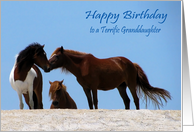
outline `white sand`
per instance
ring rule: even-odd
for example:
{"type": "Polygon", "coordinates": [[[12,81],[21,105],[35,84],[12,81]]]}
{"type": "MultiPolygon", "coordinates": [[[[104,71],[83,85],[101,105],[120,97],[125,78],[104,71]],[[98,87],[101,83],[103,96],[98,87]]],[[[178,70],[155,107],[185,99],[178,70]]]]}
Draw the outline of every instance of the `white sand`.
{"type": "Polygon", "coordinates": [[[47,109],[45,110],[1,110],[1,131],[46,131],[71,131],[78,130],[87,131],[85,130],[94,131],[102,131],[100,130],[107,131],[181,131],[181,110],[107,110],[103,109],[95,110],[72,110],[64,109],[66,110],[59,109],[51,110],[47,109]]]}

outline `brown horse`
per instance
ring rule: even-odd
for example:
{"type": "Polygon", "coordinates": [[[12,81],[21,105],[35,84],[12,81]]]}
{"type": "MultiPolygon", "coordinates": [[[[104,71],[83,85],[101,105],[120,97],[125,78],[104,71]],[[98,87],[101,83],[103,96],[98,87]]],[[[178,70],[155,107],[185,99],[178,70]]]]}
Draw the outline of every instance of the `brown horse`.
{"type": "Polygon", "coordinates": [[[74,101],[70,96],[66,90],[66,86],[61,83],[63,83],[63,79],[62,81],[59,82],[59,81],[50,82],[49,80],[50,85],[51,84],[49,92],[50,98],[52,101],[52,105],[51,103],[50,109],[55,109],[59,108],[66,109],[66,108],[71,109],[77,109],[76,103],[74,101]]]}
{"type": "Polygon", "coordinates": [[[147,99],[151,99],[155,105],[159,108],[159,106],[163,106],[162,99],[167,103],[167,99],[171,99],[170,93],[164,89],[153,87],[150,85],[146,75],[142,69],[138,64],[132,62],[126,58],[122,57],[115,57],[104,59],[99,59],[90,54],[83,53],[70,50],[64,50],[62,46],[58,48],[53,52],[49,61],[51,69],[55,69],[60,67],[64,70],[69,71],[77,77],[77,80],[82,87],[87,97],[90,109],[93,109],[93,103],[96,110],[98,107],[97,90],[108,90],[112,89],[117,88],[122,98],[125,105],[125,109],[130,109],[130,100],[126,92],[127,85],[133,97],[135,105],[136,105],[136,109],[139,109],[139,99],[138,94],[145,97],[147,107],[147,99]],[[92,100],[91,91],[93,95],[93,102],[92,100]]]}
{"type": "Polygon", "coordinates": [[[37,43],[33,43],[20,52],[16,59],[16,61],[14,65],[10,74],[10,82],[12,87],[18,94],[20,102],[20,109],[23,109],[24,103],[23,105],[22,97],[22,93],[24,97],[26,102],[29,107],[29,109],[43,109],[42,98],[42,75],[39,69],[36,65],[37,65],[42,68],[45,72],[49,72],[50,70],[50,66],[48,61],[46,55],[45,51],[43,50],[44,44],[42,47],[41,45],[37,43]]]}

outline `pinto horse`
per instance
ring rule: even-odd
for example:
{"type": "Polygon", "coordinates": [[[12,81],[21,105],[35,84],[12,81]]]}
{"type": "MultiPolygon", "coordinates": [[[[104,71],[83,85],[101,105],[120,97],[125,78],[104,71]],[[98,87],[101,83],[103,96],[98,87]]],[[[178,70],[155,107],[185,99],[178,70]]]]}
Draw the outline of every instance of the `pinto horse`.
{"type": "Polygon", "coordinates": [[[63,79],[62,81],[58,81],[50,82],[49,80],[50,86],[51,84],[49,92],[50,98],[52,101],[52,105],[51,103],[50,109],[54,109],[58,108],[67,109],[65,108],[72,109],[77,109],[76,103],[74,101],[70,96],[66,90],[66,86],[61,83],[63,83],[63,79]]]}
{"type": "Polygon", "coordinates": [[[87,98],[90,109],[93,109],[93,104],[97,110],[98,108],[97,90],[104,90],[104,91],[113,89],[117,88],[122,98],[125,105],[125,109],[130,109],[130,100],[126,92],[126,87],[128,87],[133,96],[135,105],[136,105],[136,109],[139,109],[139,99],[138,95],[144,97],[146,101],[146,107],[148,98],[159,108],[163,105],[162,98],[167,103],[167,99],[171,99],[171,96],[169,92],[163,89],[151,86],[146,75],[142,69],[138,64],[132,62],[124,57],[115,57],[104,59],[99,59],[90,54],[83,53],[70,50],[64,50],[62,46],[54,51],[51,56],[49,60],[51,70],[58,68],[62,68],[62,70],[66,70],[70,72],[76,76],[78,83],[82,86],[87,98]],[[93,96],[91,96],[92,91],[93,96]]]}
{"type": "Polygon", "coordinates": [[[37,65],[42,68],[45,72],[49,72],[50,70],[50,66],[47,58],[44,49],[43,50],[44,45],[42,46],[38,43],[33,43],[28,46],[17,55],[15,63],[11,71],[9,79],[12,87],[17,93],[19,97],[20,103],[20,109],[23,109],[24,105],[22,99],[22,93],[24,97],[26,102],[29,107],[29,109],[43,109],[42,98],[42,75],[39,69],[36,65],[37,65]]]}

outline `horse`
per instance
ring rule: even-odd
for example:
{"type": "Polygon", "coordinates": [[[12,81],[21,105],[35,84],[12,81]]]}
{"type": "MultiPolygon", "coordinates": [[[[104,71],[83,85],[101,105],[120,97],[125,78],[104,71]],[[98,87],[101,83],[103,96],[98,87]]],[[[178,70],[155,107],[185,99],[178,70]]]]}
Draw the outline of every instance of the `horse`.
{"type": "Polygon", "coordinates": [[[52,99],[52,105],[51,103],[50,109],[55,109],[60,108],[65,109],[69,108],[67,109],[77,109],[76,103],[74,101],[68,93],[66,89],[66,86],[62,84],[64,80],[60,81],[55,81],[53,82],[49,81],[49,82],[51,86],[50,87],[49,94],[51,101],[52,99]]]}
{"type": "Polygon", "coordinates": [[[16,57],[15,63],[11,71],[10,75],[9,80],[13,89],[17,92],[19,99],[20,103],[19,105],[22,110],[24,106],[22,98],[22,94],[24,95],[25,101],[29,107],[29,109],[43,109],[42,98],[42,76],[41,72],[37,66],[38,66],[44,70],[44,72],[49,72],[50,70],[50,65],[47,58],[46,54],[44,50],[44,45],[40,45],[39,43],[32,43],[19,53],[16,57]]]}
{"type": "Polygon", "coordinates": [[[97,110],[98,108],[97,90],[105,90],[103,91],[110,90],[116,88],[118,89],[119,93],[123,100],[126,109],[130,109],[130,100],[126,92],[126,87],[128,87],[132,95],[137,110],[140,109],[139,102],[139,97],[144,97],[146,102],[146,108],[147,106],[147,100],[151,100],[154,105],[160,109],[160,106],[163,106],[162,98],[167,104],[167,99],[171,99],[171,95],[167,90],[160,88],[151,86],[146,75],[141,67],[137,63],[133,63],[128,59],[124,57],[114,57],[103,59],[97,58],[91,54],[70,50],[64,50],[62,45],[54,51],[51,55],[49,60],[50,66],[50,71],[57,68],[61,68],[63,72],[64,71],[68,71],[72,73],[76,78],[79,84],[82,86],[88,101],[89,107],[91,109],[93,109],[93,104],[97,110]],[[93,96],[90,96],[92,92],[93,96]]]}

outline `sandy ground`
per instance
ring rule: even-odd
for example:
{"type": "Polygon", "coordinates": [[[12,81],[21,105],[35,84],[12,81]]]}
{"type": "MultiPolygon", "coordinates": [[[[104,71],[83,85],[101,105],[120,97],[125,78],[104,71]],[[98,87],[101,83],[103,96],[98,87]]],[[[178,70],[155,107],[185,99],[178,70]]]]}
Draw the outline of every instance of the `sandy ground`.
{"type": "Polygon", "coordinates": [[[181,120],[181,110],[107,110],[103,109],[93,110],[70,110],[66,109],[64,110],[60,109],[50,110],[47,109],[43,110],[1,110],[1,131],[60,131],[87,131],[85,130],[92,131],[182,131],[181,125],[182,121],[181,120]]]}

